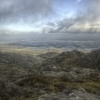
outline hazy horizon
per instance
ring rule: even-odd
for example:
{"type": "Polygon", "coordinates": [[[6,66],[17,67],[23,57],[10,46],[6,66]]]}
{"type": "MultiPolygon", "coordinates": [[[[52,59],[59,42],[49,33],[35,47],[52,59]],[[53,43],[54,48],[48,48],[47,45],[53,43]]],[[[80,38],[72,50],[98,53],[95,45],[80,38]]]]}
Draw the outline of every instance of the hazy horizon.
{"type": "Polygon", "coordinates": [[[90,48],[99,48],[100,36],[100,8],[99,10],[100,1],[98,0],[8,0],[0,0],[0,42],[4,43],[8,43],[17,44],[23,46],[39,46],[37,47],[45,46],[67,48],[65,47],[75,46],[75,48],[81,47],[90,48]]]}

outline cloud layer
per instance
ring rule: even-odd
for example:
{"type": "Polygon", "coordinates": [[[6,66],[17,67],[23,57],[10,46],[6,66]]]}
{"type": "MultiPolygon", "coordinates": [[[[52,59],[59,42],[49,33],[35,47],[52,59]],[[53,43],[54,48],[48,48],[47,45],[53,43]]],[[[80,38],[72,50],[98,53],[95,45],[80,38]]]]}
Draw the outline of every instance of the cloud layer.
{"type": "Polygon", "coordinates": [[[53,13],[53,6],[52,1],[54,0],[0,0],[0,22],[14,22],[14,21],[16,22],[20,20],[23,21],[21,20],[26,21],[35,21],[36,19],[36,22],[38,18],[42,18],[46,16],[49,16],[49,14],[53,13]]]}
{"type": "Polygon", "coordinates": [[[80,3],[79,5],[81,6],[79,7],[83,7],[82,9],[80,8],[75,15],[71,16],[71,18],[66,18],[66,17],[60,21],[59,21],[55,24],[57,25],[56,28],[51,28],[53,29],[49,31],[52,32],[58,32],[73,33],[100,33],[100,11],[99,7],[100,3],[100,0],[77,0],[77,3],[80,3]]]}
{"type": "MultiPolygon", "coordinates": [[[[31,28],[35,26],[36,27],[40,26],[42,31],[42,27],[44,33],[46,29],[46,32],[53,33],[63,32],[66,33],[100,33],[100,10],[99,8],[100,4],[100,0],[0,0],[0,28],[2,28],[2,26],[13,24],[14,25],[22,23],[25,24],[29,24],[28,27],[32,26],[31,28]],[[44,26],[46,27],[43,28],[43,25],[44,26]]],[[[5,28],[4,26],[3,29],[5,28]]]]}

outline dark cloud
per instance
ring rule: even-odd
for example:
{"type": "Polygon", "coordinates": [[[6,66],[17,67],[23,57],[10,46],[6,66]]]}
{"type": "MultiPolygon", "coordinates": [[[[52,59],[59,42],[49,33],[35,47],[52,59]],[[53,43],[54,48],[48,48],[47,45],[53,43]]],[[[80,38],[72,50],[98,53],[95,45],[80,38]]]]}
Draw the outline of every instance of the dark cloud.
{"type": "Polygon", "coordinates": [[[54,0],[0,0],[0,22],[12,22],[16,21],[16,22],[21,20],[28,21],[26,20],[31,21],[35,21],[36,19],[44,17],[48,17],[52,12],[53,14],[53,6],[52,1],[54,0]]]}
{"type": "Polygon", "coordinates": [[[55,27],[55,23],[51,22],[47,24],[48,26],[55,27]]]}
{"type": "Polygon", "coordinates": [[[3,26],[2,24],[6,24],[13,23],[22,22],[30,24],[30,23],[35,24],[35,22],[44,21],[41,23],[46,24],[47,22],[47,25],[41,26],[41,28],[45,26],[48,27],[42,30],[46,30],[48,32],[54,32],[75,33],[99,33],[100,31],[100,10],[99,8],[100,4],[100,0],[0,0],[0,25],[3,26]],[[67,16],[66,18],[66,15],[70,14],[70,13],[74,11],[75,11],[75,14],[74,14],[69,17],[67,16]],[[57,15],[58,12],[58,17],[57,15]],[[53,20],[52,18],[53,16],[53,20]],[[57,18],[57,22],[56,20],[57,18]],[[68,14],[67,13],[68,11],[68,14]],[[59,15],[60,14],[62,15],[59,15]],[[63,16],[65,17],[62,17],[63,16]]]}

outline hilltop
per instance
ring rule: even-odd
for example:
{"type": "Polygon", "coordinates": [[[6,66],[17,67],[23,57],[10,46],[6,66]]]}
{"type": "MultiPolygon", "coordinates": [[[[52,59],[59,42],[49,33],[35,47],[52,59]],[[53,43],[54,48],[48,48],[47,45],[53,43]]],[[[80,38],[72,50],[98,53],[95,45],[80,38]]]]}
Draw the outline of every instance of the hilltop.
{"type": "Polygon", "coordinates": [[[72,100],[73,97],[73,100],[90,100],[90,98],[92,98],[91,100],[99,100],[100,98],[100,50],[97,50],[87,53],[82,52],[74,50],[72,51],[66,51],[61,53],[55,52],[50,52],[37,55],[34,56],[29,54],[14,53],[8,52],[0,52],[0,100],[55,100],[53,99],[60,100],[65,99],[72,100]]]}

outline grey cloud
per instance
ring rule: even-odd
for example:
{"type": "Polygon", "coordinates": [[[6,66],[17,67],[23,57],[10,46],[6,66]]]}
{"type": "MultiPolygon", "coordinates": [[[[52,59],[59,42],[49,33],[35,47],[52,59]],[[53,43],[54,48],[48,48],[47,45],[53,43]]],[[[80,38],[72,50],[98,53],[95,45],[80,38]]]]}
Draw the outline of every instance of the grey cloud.
{"type": "Polygon", "coordinates": [[[84,9],[80,10],[77,13],[76,17],[72,18],[65,18],[62,20],[58,22],[57,23],[57,28],[49,32],[57,32],[72,33],[100,33],[100,10],[99,8],[100,4],[100,0],[83,0],[81,1],[82,5],[85,5],[85,9],[83,6],[84,9]],[[82,2],[83,1],[85,2],[82,2]],[[84,10],[86,11],[83,11],[84,10]]]}
{"type": "Polygon", "coordinates": [[[51,23],[47,23],[48,26],[55,27],[55,23],[49,22],[51,23]]]}
{"type": "MultiPolygon", "coordinates": [[[[51,16],[55,16],[53,15],[57,13],[56,12],[54,6],[54,2],[56,1],[57,3],[57,0],[4,0],[0,0],[0,20],[1,26],[4,23],[11,23],[20,21],[28,23],[34,23],[36,21],[48,19],[49,21],[49,17],[51,20],[51,16]]],[[[78,5],[80,9],[78,9],[78,11],[74,18],[64,18],[64,19],[57,22],[48,22],[47,25],[48,29],[46,27],[46,30],[50,30],[49,32],[57,32],[80,33],[87,33],[87,32],[91,33],[100,32],[100,10],[99,8],[100,4],[100,0],[68,0],[70,1],[66,0],[62,1],[63,0],[58,0],[58,1],[62,2],[66,1],[66,3],[69,2],[73,1],[74,2],[78,1],[77,5],[78,5]]],[[[66,9],[67,11],[67,6],[66,9]]]]}
{"type": "Polygon", "coordinates": [[[53,0],[0,0],[0,22],[18,21],[19,19],[28,20],[29,22],[30,18],[32,22],[32,20],[34,21],[39,18],[46,17],[47,17],[51,14],[53,13],[53,3],[52,5],[53,0]]]}
{"type": "Polygon", "coordinates": [[[58,21],[58,25],[57,28],[49,32],[56,32],[71,33],[96,33],[100,32],[100,23],[99,19],[97,20],[86,20],[88,19],[85,20],[84,18],[80,20],[74,19],[65,19],[59,22],[58,21]]]}

